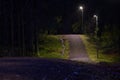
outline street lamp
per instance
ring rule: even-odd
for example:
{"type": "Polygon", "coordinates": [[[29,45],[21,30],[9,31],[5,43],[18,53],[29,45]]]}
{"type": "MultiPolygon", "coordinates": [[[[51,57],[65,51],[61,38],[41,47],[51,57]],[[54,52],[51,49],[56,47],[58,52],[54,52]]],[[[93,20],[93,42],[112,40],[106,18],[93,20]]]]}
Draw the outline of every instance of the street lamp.
{"type": "Polygon", "coordinates": [[[97,47],[96,46],[97,54],[97,58],[99,58],[98,52],[99,50],[99,39],[97,35],[98,33],[99,28],[98,27],[98,16],[97,15],[93,15],[93,16],[95,19],[96,26],[95,29],[95,35],[97,47]]]}
{"type": "Polygon", "coordinates": [[[84,10],[83,6],[80,6],[79,9],[81,10],[82,14],[82,29],[81,27],[82,31],[83,32],[84,32],[83,21],[83,10],[84,10]]]}
{"type": "Polygon", "coordinates": [[[98,16],[96,15],[92,16],[95,18],[96,25],[95,29],[95,33],[96,35],[99,29],[98,26],[98,16]]]}
{"type": "Polygon", "coordinates": [[[98,16],[96,15],[92,16],[96,19],[96,26],[98,26],[98,16]]]}

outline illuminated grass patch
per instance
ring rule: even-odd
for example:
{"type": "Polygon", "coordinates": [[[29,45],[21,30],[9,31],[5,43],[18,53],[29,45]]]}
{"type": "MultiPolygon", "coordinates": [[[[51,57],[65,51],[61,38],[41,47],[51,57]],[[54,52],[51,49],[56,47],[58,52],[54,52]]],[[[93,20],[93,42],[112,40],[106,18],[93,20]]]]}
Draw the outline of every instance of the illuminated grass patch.
{"type": "Polygon", "coordinates": [[[89,41],[89,37],[88,37],[85,35],[80,35],[80,36],[82,39],[84,43],[89,56],[92,61],[97,62],[119,62],[120,60],[119,56],[118,55],[114,55],[103,53],[102,54],[102,50],[99,50],[99,57],[98,59],[96,55],[97,53],[95,46],[97,46],[89,41]]]}
{"type": "Polygon", "coordinates": [[[63,50],[62,44],[60,40],[60,37],[62,36],[52,35],[49,35],[42,37],[42,40],[39,45],[39,51],[38,55],[39,57],[48,58],[54,58],[67,59],[68,57],[68,43],[69,42],[65,41],[64,42],[66,48],[64,52],[64,54],[62,54],[62,50],[63,50]]]}

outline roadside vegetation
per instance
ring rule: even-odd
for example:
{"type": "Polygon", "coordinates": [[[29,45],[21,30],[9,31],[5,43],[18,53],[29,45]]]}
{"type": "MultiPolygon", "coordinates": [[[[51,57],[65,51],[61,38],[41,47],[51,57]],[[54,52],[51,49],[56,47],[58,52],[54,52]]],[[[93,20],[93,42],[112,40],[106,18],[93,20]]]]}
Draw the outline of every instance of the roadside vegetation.
{"type": "Polygon", "coordinates": [[[92,41],[88,36],[84,35],[80,35],[80,36],[82,39],[86,47],[87,53],[88,51],[88,54],[92,61],[97,62],[119,62],[120,60],[120,56],[119,58],[120,55],[118,53],[114,52],[112,52],[112,53],[107,51],[106,48],[99,49],[98,52],[98,59],[97,56],[97,51],[96,46],[100,46],[99,47],[102,45],[96,45],[95,42],[92,41]],[[108,52],[105,52],[106,51],[108,52]]]}
{"type": "Polygon", "coordinates": [[[69,45],[67,41],[66,40],[64,41],[65,49],[63,52],[63,45],[60,39],[62,38],[62,36],[52,35],[42,35],[41,37],[40,35],[39,46],[39,51],[37,56],[39,57],[46,58],[54,58],[67,59],[68,57],[68,50],[69,52],[68,47],[69,45]]]}

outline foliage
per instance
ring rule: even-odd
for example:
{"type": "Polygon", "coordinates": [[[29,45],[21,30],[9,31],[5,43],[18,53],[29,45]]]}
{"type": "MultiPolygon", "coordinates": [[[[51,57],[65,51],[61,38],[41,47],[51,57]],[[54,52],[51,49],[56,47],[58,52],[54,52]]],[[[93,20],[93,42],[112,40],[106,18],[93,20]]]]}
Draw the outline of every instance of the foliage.
{"type": "Polygon", "coordinates": [[[105,26],[105,29],[103,33],[102,32],[101,41],[101,46],[103,49],[103,51],[107,51],[111,50],[109,51],[118,50],[115,52],[119,52],[119,43],[118,45],[120,37],[119,35],[120,35],[119,29],[115,26],[112,28],[109,26],[105,26]]]}
{"type": "MultiPolygon", "coordinates": [[[[66,50],[64,55],[62,55],[62,50],[62,48],[63,50],[62,45],[60,41],[60,36],[50,35],[44,35],[46,36],[41,36],[41,38],[39,42],[39,50],[38,57],[51,58],[61,58],[65,59],[68,58],[68,50],[66,53],[66,50]]],[[[69,47],[67,46],[68,44],[66,41],[65,43],[66,47],[69,47]]]]}
{"type": "Polygon", "coordinates": [[[89,37],[85,35],[80,35],[80,36],[82,39],[86,47],[86,49],[88,53],[88,54],[92,61],[97,62],[119,62],[120,61],[119,54],[106,54],[101,51],[103,50],[99,50],[99,55],[98,59],[96,55],[97,53],[96,46],[93,41],[92,43],[90,38],[91,37],[89,37]]]}
{"type": "Polygon", "coordinates": [[[56,21],[59,25],[62,21],[62,16],[57,16],[56,19],[56,21]]]}
{"type": "MultiPolygon", "coordinates": [[[[111,52],[116,53],[120,53],[119,51],[120,47],[118,43],[119,43],[120,39],[120,30],[119,32],[120,28],[119,30],[119,25],[115,24],[117,25],[111,23],[110,25],[110,22],[108,26],[108,24],[104,26],[98,26],[97,28],[93,26],[95,26],[95,24],[94,24],[88,27],[91,27],[92,30],[91,31],[87,31],[88,33],[87,34],[89,35],[90,39],[96,46],[97,47],[103,51],[103,52],[107,53],[111,52]],[[104,27],[102,29],[99,27],[104,27]]],[[[93,21],[92,23],[94,23],[93,21]]],[[[89,28],[88,30],[90,30],[89,28]]]]}
{"type": "Polygon", "coordinates": [[[74,23],[72,26],[73,33],[78,33],[80,30],[79,31],[80,27],[80,23],[74,23]]]}

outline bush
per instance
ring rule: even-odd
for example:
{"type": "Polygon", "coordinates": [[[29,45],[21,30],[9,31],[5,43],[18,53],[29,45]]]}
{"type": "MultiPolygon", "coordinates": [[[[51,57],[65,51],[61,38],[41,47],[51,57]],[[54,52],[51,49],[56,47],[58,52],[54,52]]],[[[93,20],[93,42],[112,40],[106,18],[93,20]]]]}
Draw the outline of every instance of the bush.
{"type": "MultiPolygon", "coordinates": [[[[112,28],[109,26],[105,26],[105,29],[103,33],[102,34],[100,43],[102,48],[103,48],[103,51],[107,51],[111,50],[111,51],[116,49],[117,50],[119,50],[119,43],[118,45],[120,38],[119,34],[120,34],[119,30],[116,26],[112,26],[112,28]]],[[[120,51],[116,51],[118,52],[120,51]]]]}

